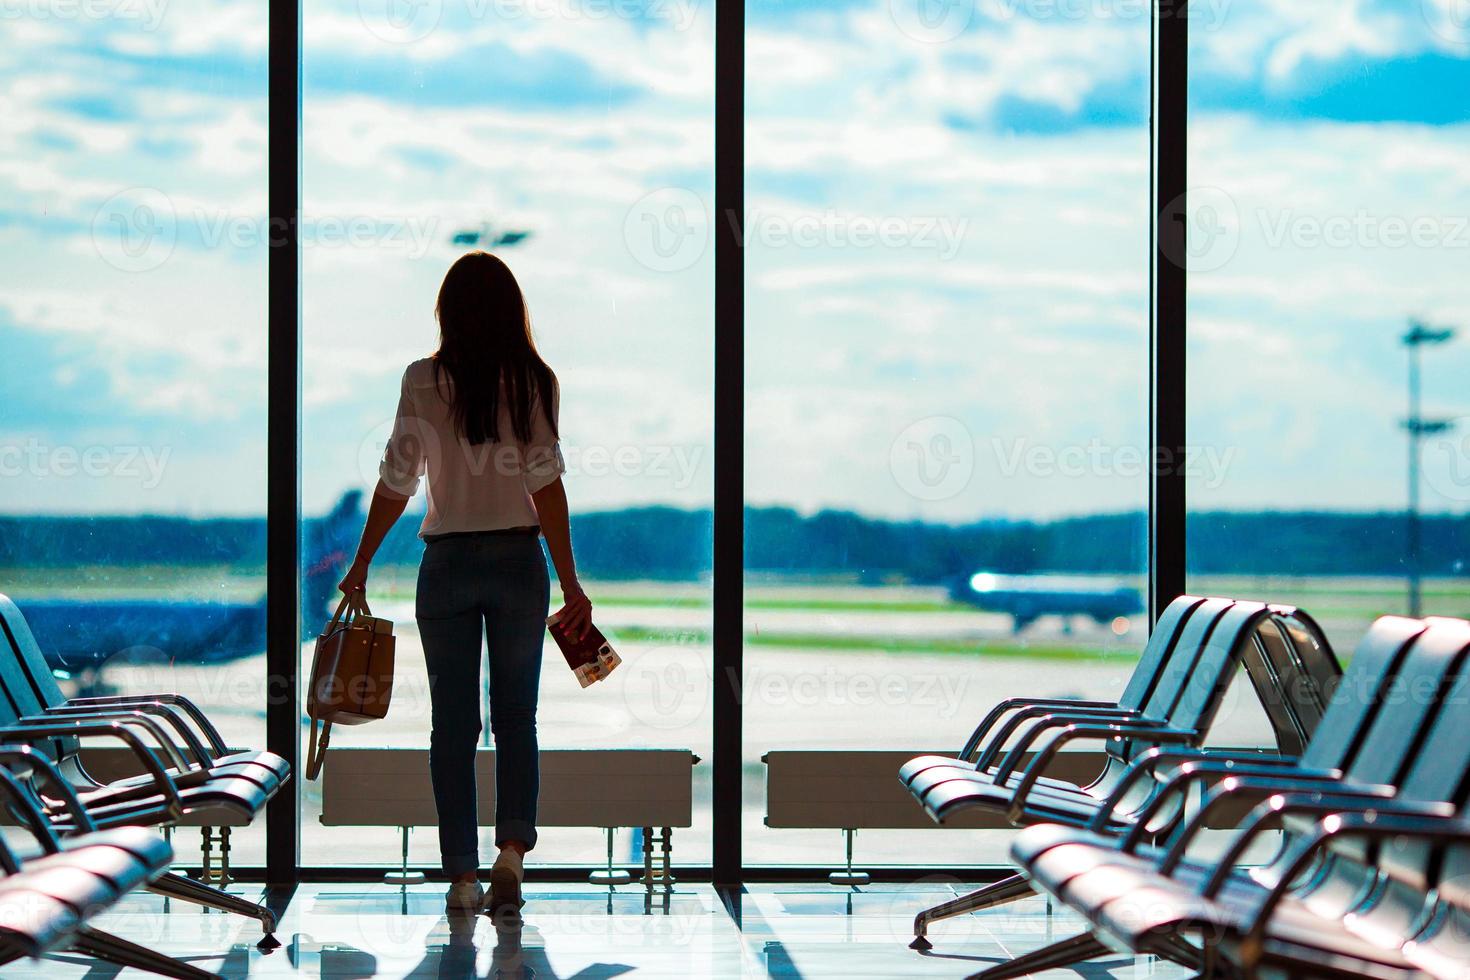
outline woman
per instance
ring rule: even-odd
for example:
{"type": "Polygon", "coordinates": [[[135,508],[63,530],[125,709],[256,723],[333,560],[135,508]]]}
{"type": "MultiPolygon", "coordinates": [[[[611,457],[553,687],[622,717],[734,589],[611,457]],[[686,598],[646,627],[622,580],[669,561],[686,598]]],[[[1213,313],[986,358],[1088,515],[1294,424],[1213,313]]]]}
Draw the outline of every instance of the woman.
{"type": "Polygon", "coordinates": [[[578,584],[569,531],[568,504],[560,477],[565,469],[558,441],[558,382],[535,348],[524,298],[508,266],[491,254],[474,251],[451,267],[438,295],[439,349],[433,356],[412,362],[404,373],[394,429],[388,442],[358,552],[339,587],[344,593],[365,588],[371,558],[425,476],[427,509],[419,534],[427,542],[418,575],[416,614],[429,675],[432,707],[430,766],[437,811],[442,865],[452,881],[445,900],[450,910],[520,910],[524,856],[537,842],[538,753],[535,716],[550,581],[538,536],[544,535],[565,600],[561,613],[578,633],[590,625],[591,603],[578,584]],[[490,721],[496,749],[496,857],[488,901],[480,885],[474,757],[481,733],[479,664],[482,635],[488,642],[490,721]]]}

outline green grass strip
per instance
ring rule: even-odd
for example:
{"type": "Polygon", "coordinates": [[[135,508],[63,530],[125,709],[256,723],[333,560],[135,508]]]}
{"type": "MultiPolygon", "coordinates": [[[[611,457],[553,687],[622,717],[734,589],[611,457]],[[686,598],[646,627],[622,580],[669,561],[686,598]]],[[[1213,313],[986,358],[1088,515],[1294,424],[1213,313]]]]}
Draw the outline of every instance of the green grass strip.
{"type": "MultiPolygon", "coordinates": [[[[758,634],[746,633],[745,642],[750,646],[829,651],[847,651],[944,654],[1033,660],[1090,661],[1132,659],[1133,653],[1103,651],[1081,647],[1046,645],[1023,646],[975,640],[938,638],[928,639],[893,637],[763,632],[758,634]]],[[[672,630],[633,626],[624,626],[610,631],[617,640],[675,645],[696,645],[709,643],[711,637],[706,630],[672,630]]]]}

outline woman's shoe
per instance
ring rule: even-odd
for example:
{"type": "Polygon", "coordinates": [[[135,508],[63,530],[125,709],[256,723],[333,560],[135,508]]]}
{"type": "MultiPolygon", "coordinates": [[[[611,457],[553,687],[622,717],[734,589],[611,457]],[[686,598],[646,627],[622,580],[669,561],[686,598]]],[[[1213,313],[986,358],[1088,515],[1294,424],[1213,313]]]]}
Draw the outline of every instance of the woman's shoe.
{"type": "Polygon", "coordinates": [[[474,911],[479,909],[484,901],[484,891],[479,881],[468,881],[452,882],[446,893],[446,909],[452,911],[474,911]]]}
{"type": "Polygon", "coordinates": [[[523,866],[520,854],[513,849],[507,848],[502,850],[490,872],[490,891],[485,903],[485,911],[494,917],[505,911],[518,913],[525,904],[522,895],[523,866]]]}

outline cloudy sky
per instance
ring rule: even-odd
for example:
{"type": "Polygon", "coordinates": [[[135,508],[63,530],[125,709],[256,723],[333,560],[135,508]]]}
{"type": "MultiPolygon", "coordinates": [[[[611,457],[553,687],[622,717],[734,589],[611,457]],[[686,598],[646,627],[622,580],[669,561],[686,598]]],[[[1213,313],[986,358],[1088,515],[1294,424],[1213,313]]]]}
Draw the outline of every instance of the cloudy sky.
{"type": "MultiPolygon", "coordinates": [[[[941,520],[1119,511],[1145,506],[1149,26],[1142,0],[749,0],[747,51],[747,486],[751,501],[941,520]]],[[[711,0],[311,0],[304,32],[304,498],[316,512],[348,486],[368,484],[404,363],[434,347],[433,293],[468,234],[531,233],[504,254],[523,279],[544,352],[563,379],[562,424],[577,505],[707,504],[711,494],[713,57],[711,0]]],[[[0,11],[0,511],[258,513],[265,507],[266,4],[108,0],[82,10],[35,0],[0,11]]],[[[1437,417],[1470,414],[1470,10],[1462,0],[1196,0],[1192,30],[1190,252],[1191,503],[1197,507],[1402,507],[1406,357],[1396,341],[1410,316],[1466,327],[1467,337],[1425,355],[1425,406],[1437,417]]],[[[1470,424],[1426,447],[1426,504],[1462,511],[1470,498],[1470,424]]]]}

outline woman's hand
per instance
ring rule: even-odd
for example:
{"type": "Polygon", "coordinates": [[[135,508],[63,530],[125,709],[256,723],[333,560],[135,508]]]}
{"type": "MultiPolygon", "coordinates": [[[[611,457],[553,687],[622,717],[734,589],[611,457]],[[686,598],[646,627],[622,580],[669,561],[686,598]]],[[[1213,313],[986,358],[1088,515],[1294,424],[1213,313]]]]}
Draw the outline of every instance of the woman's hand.
{"type": "Polygon", "coordinates": [[[344,595],[356,590],[365,590],[366,585],[369,562],[360,556],[358,556],[339,583],[338,588],[344,595]]]}
{"type": "Polygon", "coordinates": [[[580,639],[591,626],[592,603],[577,583],[571,583],[563,588],[564,605],[557,614],[560,622],[564,622],[569,633],[580,639]]]}

